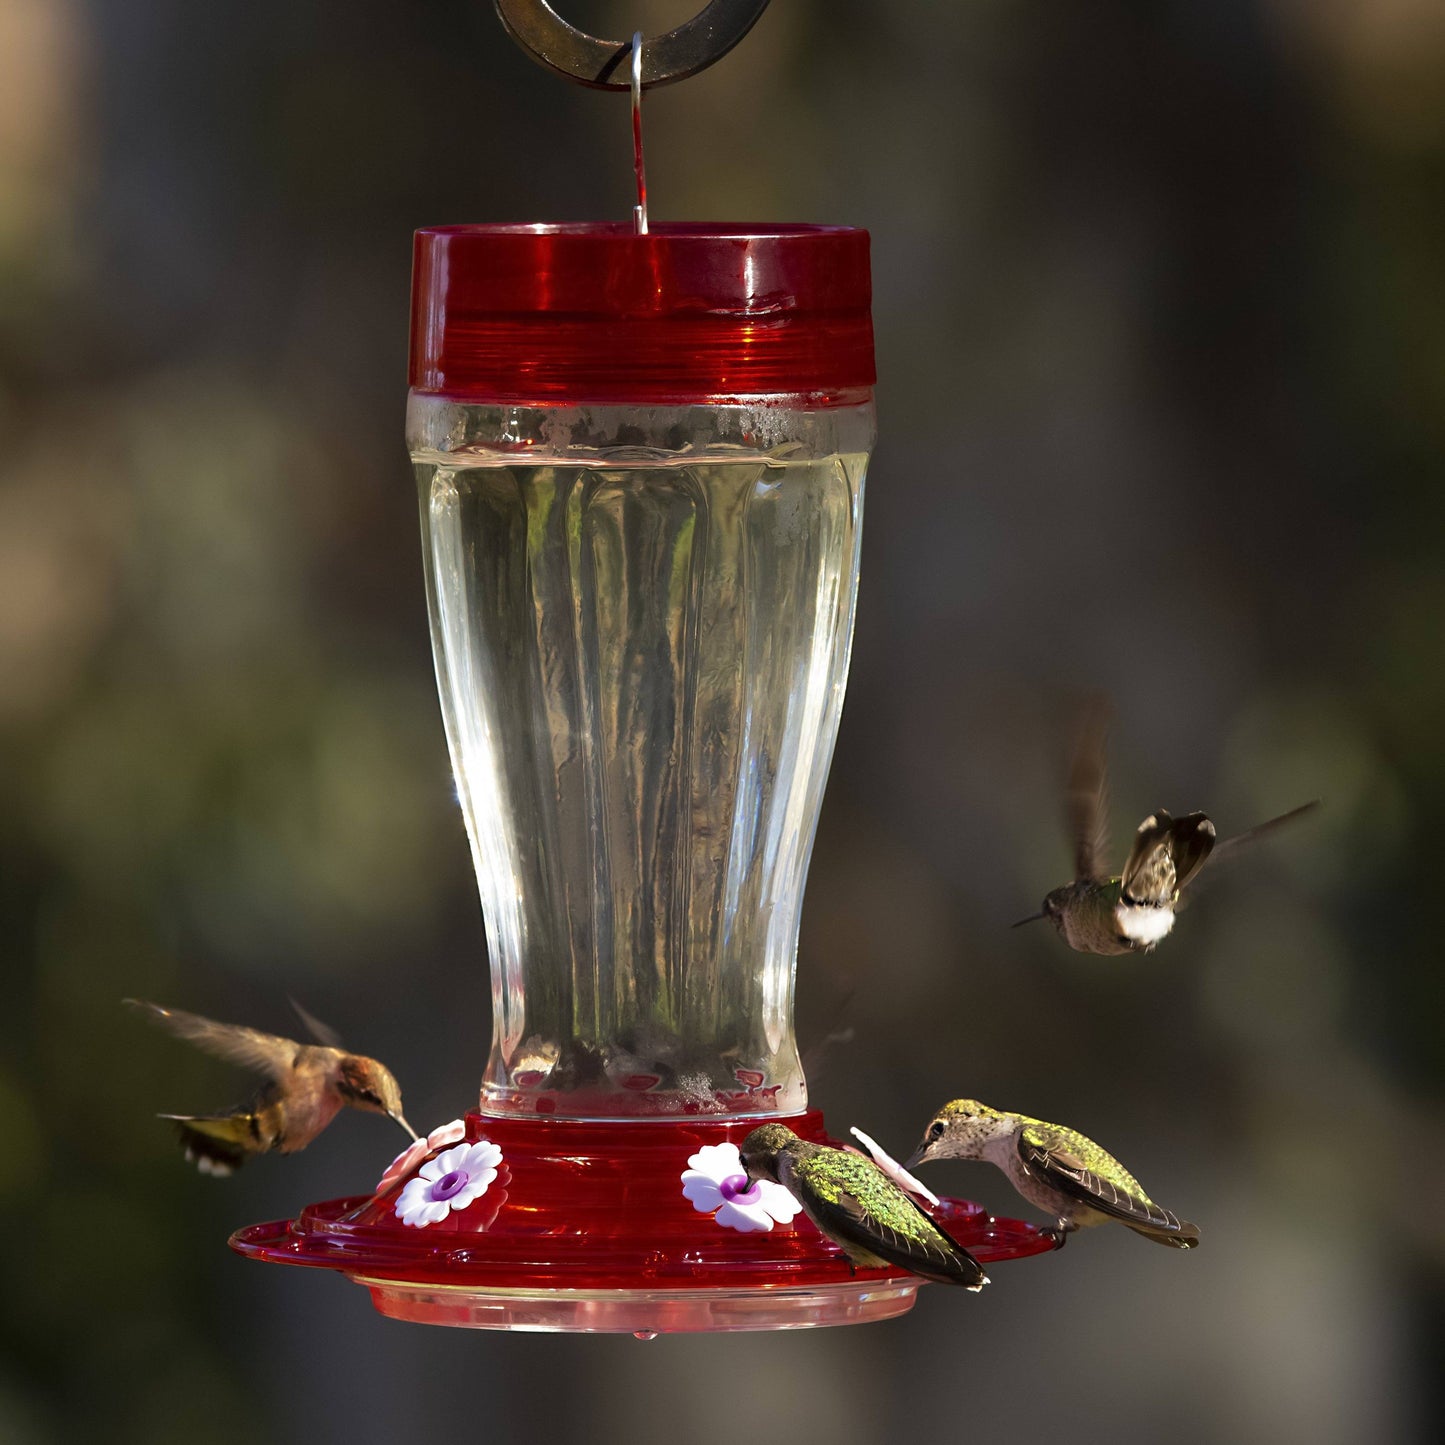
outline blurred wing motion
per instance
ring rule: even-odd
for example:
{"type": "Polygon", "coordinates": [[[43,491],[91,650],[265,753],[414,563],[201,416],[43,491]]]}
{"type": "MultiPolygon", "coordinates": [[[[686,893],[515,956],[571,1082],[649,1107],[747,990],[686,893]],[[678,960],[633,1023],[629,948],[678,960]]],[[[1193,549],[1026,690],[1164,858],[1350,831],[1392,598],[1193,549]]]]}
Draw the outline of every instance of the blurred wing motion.
{"type": "Polygon", "coordinates": [[[292,997],[289,1001],[293,1009],[315,1041],[322,1046],[342,1050],[344,1046],[340,1037],[336,1030],[317,1019],[292,997]]]}
{"type": "Polygon", "coordinates": [[[802,1051],[801,1062],[804,1075],[808,1081],[815,1082],[822,1072],[833,1049],[837,1046],[851,1044],[854,1040],[856,1032],[855,1027],[849,1026],[832,1031],[802,1051]]]}
{"type": "Polygon", "coordinates": [[[829,1027],[822,1037],[806,1047],[801,1053],[801,1062],[803,1073],[806,1079],[813,1083],[821,1072],[828,1057],[836,1046],[852,1044],[855,1036],[855,1028],[850,1024],[844,1024],[843,1019],[852,1011],[857,991],[856,984],[850,984],[832,1007],[829,1027]]]}
{"type": "Polygon", "coordinates": [[[1214,848],[1212,860],[1216,863],[1229,861],[1241,850],[1272,835],[1277,831],[1320,807],[1320,799],[1315,799],[1241,833],[1219,842],[1214,848]]]}
{"type": "MultiPolygon", "coordinates": [[[[1217,843],[1209,858],[1210,867],[1204,875],[1205,882],[1201,886],[1208,888],[1222,865],[1226,867],[1235,863],[1248,853],[1250,846],[1272,836],[1278,831],[1311,813],[1322,805],[1318,798],[1245,831],[1217,843]]],[[[1179,908],[1187,907],[1189,901],[1188,897],[1180,899],[1179,908]]]]}
{"type": "Polygon", "coordinates": [[[1075,880],[1102,881],[1109,877],[1108,838],[1107,778],[1105,755],[1108,709],[1103,700],[1095,700],[1087,709],[1081,722],[1068,775],[1065,802],[1066,819],[1070,838],[1074,846],[1075,880]]]}
{"type": "Polygon", "coordinates": [[[1205,863],[1215,844],[1215,828],[1203,812],[1193,812],[1177,820],[1160,808],[1140,825],[1121,876],[1121,896],[1127,902],[1157,906],[1172,904],[1176,896],[1205,863]]]}
{"type": "Polygon", "coordinates": [[[1017,1147],[1021,1161],[1028,1173],[1052,1188],[1125,1225],[1156,1242],[1178,1248],[1192,1248],[1200,1242],[1199,1228],[1148,1200],[1128,1173],[1107,1155],[1092,1168],[1075,1151],[1075,1142],[1062,1132],[1040,1125],[1031,1125],[1020,1131],[1017,1147]]]}
{"type": "Polygon", "coordinates": [[[299,1047],[294,1041],[241,1026],[222,1024],[184,1011],[167,1008],[142,1000],[126,999],[125,1003],[145,1014],[150,1020],[173,1034],[222,1059],[279,1080],[284,1078],[294,1065],[299,1047]]]}

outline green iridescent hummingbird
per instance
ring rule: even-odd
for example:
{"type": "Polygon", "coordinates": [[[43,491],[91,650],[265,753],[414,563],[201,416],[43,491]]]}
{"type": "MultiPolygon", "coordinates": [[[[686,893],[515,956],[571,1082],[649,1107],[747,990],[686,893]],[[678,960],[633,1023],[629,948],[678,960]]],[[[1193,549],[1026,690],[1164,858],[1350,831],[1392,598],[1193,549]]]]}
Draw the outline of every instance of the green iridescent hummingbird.
{"type": "Polygon", "coordinates": [[[1270,834],[1318,806],[1317,799],[1219,843],[1214,824],[1202,811],[1176,818],[1161,808],[1140,823],[1121,873],[1112,875],[1104,861],[1108,848],[1107,788],[1104,755],[1105,716],[1102,708],[1094,708],[1083,726],[1070,769],[1066,797],[1066,816],[1075,851],[1075,879],[1046,895],[1040,912],[1018,921],[1013,927],[1048,918],[1073,950],[1092,954],[1113,955],[1150,951],[1172,931],[1183,891],[1211,858],[1217,861],[1270,834]]]}
{"type": "Polygon", "coordinates": [[[870,1160],[852,1152],[803,1140],[783,1124],[767,1124],[753,1130],[740,1145],[741,1162],[752,1180],[768,1179],[788,1189],[817,1228],[841,1247],[854,1265],[867,1268],[896,1265],[933,1281],[977,1291],[990,1281],[974,1257],[944,1232],[917,1204],[870,1160]]]}
{"type": "Polygon", "coordinates": [[[956,1100],[944,1105],[929,1123],[920,1146],[906,1163],[907,1169],[942,1157],[983,1160],[999,1167],[1024,1199],[1057,1218],[1054,1234],[1059,1246],[1075,1230],[1115,1221],[1158,1243],[1185,1250],[1199,1244],[1199,1228],[1153,1202],[1130,1173],[1113,1156],[1078,1131],[1019,1114],[996,1110],[973,1100],[956,1100]]]}

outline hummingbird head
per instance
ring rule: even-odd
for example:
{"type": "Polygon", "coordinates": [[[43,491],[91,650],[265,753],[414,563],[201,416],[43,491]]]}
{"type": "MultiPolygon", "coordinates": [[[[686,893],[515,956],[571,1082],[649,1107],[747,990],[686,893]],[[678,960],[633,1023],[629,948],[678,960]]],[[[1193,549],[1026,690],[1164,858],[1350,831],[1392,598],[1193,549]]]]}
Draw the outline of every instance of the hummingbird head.
{"type": "Polygon", "coordinates": [[[402,1114],[401,1092],[397,1081],[388,1069],[378,1061],[364,1056],[347,1054],[342,1056],[337,1067],[336,1088],[346,1105],[365,1111],[383,1114],[393,1119],[415,1140],[417,1136],[402,1114]]]}
{"type": "Polygon", "coordinates": [[[789,1146],[798,1142],[798,1136],[784,1125],[774,1123],[763,1125],[755,1129],[743,1140],[739,1151],[744,1168],[751,1180],[765,1179],[777,1183],[777,1155],[789,1146]]]}
{"type": "Polygon", "coordinates": [[[1011,1117],[973,1100],[964,1099],[946,1103],[935,1115],[925,1130],[920,1146],[904,1165],[910,1169],[929,1160],[944,1158],[982,1158],[986,1144],[995,1136],[1012,1128],[1011,1117]]]}
{"type": "Polygon", "coordinates": [[[1059,931],[1063,932],[1063,920],[1074,885],[1068,884],[1055,889],[1046,895],[1040,911],[1016,922],[1013,927],[1019,927],[1029,922],[1045,919],[1049,919],[1059,931]]]}

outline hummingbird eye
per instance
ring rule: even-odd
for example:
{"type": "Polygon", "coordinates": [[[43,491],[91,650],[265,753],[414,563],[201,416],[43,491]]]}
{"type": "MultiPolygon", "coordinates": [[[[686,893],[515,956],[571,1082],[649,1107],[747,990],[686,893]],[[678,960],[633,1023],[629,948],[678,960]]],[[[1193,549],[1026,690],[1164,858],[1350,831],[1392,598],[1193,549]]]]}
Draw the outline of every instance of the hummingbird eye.
{"type": "Polygon", "coordinates": [[[929,1139],[934,1140],[940,1139],[943,1135],[945,1131],[945,1124],[942,1120],[938,1120],[931,1125],[928,1131],[928,1135],[929,1139]]]}

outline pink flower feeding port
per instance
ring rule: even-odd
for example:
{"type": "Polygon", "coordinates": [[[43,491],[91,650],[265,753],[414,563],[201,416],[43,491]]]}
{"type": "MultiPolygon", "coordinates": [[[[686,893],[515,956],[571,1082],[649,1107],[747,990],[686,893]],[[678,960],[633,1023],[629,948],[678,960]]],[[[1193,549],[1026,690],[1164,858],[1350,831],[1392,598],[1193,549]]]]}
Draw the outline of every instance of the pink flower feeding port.
{"type": "MultiPolygon", "coordinates": [[[[367,1287],[380,1311],[404,1320],[487,1328],[641,1332],[793,1328],[886,1319],[910,1308],[921,1280],[903,1270],[854,1268],[780,1186],[749,1183],[735,1148],[760,1121],[783,1120],[806,1139],[830,1138],[809,1100],[792,1021],[802,891],[844,694],[856,596],[864,477],[874,437],[868,234],[838,227],[527,227],[441,227],[416,236],[408,435],[418,486],[434,657],[450,754],[478,875],[490,956],[494,1033],[477,1109],[399,1156],[374,1195],[311,1205],[296,1219],[241,1229],[233,1247],[258,1259],[338,1270],[367,1287]]],[[[940,1224],[985,1265],[1052,1249],[1050,1236],[961,1200],[926,1205],[940,1224]]]]}

